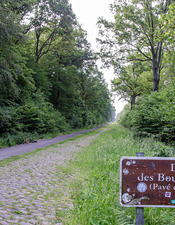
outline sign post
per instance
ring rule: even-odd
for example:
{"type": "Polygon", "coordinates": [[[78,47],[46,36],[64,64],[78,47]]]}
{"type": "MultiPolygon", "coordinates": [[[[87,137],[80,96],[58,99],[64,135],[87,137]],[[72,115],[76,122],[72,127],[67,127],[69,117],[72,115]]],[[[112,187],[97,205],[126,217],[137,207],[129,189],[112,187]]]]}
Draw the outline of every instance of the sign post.
{"type": "MultiPolygon", "coordinates": [[[[144,225],[144,209],[142,206],[141,208],[137,207],[136,208],[136,225],[144,225]]],[[[144,152],[137,152],[136,155],[138,157],[144,157],[144,152]]]]}
{"type": "Polygon", "coordinates": [[[136,207],[136,224],[140,225],[144,224],[144,207],[154,207],[175,208],[175,158],[161,157],[143,157],[145,153],[137,153],[137,157],[122,157],[120,161],[120,204],[124,207],[136,207]]]}

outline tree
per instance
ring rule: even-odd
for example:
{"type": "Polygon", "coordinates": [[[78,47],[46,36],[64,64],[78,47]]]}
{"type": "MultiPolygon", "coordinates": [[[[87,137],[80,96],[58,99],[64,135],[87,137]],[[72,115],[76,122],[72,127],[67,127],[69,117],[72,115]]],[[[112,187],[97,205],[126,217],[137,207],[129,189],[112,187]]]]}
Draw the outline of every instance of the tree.
{"type": "Polygon", "coordinates": [[[118,78],[114,78],[112,81],[112,87],[113,87],[112,91],[116,94],[120,96],[120,99],[123,99],[131,104],[131,109],[132,109],[136,102],[136,97],[151,92],[150,71],[150,67],[147,66],[140,62],[135,62],[131,64],[133,65],[128,65],[127,67],[121,68],[120,73],[118,70],[118,78]]]}
{"type": "Polygon", "coordinates": [[[22,32],[23,28],[20,23],[21,17],[20,13],[15,10],[21,6],[18,1],[7,0],[0,4],[0,29],[1,33],[0,38],[0,92],[1,104],[10,100],[15,101],[21,99],[21,92],[25,93],[20,89],[20,84],[22,87],[22,89],[25,89],[27,83],[30,87],[28,90],[33,88],[33,81],[31,77],[31,70],[27,68],[25,64],[28,59],[21,54],[21,50],[19,46],[15,44],[18,39],[22,40],[24,36],[23,36],[22,32]],[[31,86],[29,84],[31,81],[31,86]]]}
{"type": "Polygon", "coordinates": [[[0,5],[0,31],[2,31],[0,37],[0,105],[2,109],[0,112],[0,120],[2,120],[0,135],[13,134],[19,136],[21,140],[29,133],[34,132],[41,133],[57,131],[62,131],[70,127],[79,127],[96,125],[110,120],[114,110],[112,109],[110,94],[100,72],[98,70],[96,64],[97,57],[96,56],[87,40],[86,32],[82,30],[77,21],[68,0],[4,0],[0,5]]]}
{"type": "Polygon", "coordinates": [[[170,5],[168,13],[163,15],[162,16],[160,20],[162,24],[164,33],[163,34],[163,38],[165,39],[166,47],[165,55],[164,60],[164,69],[163,73],[164,77],[164,84],[165,86],[170,85],[174,85],[175,81],[175,40],[175,26],[174,22],[175,18],[175,3],[170,5]]]}
{"type": "Polygon", "coordinates": [[[100,54],[103,59],[108,65],[111,64],[115,67],[119,64],[116,63],[127,63],[137,61],[144,62],[148,62],[152,64],[153,82],[153,90],[157,91],[159,86],[161,66],[164,51],[163,46],[164,42],[163,33],[163,28],[159,19],[160,19],[161,15],[167,13],[170,5],[174,1],[168,0],[157,1],[153,0],[128,0],[130,1],[122,0],[116,0],[110,9],[113,11],[115,18],[115,22],[109,22],[101,18],[98,22],[100,28],[101,28],[100,32],[102,39],[99,41],[101,45],[101,49],[100,54]],[[104,36],[104,31],[106,32],[104,36]],[[109,33],[112,31],[112,34],[109,33]]]}
{"type": "Polygon", "coordinates": [[[75,16],[67,0],[52,1],[48,0],[41,0],[35,7],[33,11],[34,15],[34,17],[31,22],[32,26],[34,27],[35,39],[36,43],[35,44],[35,53],[36,59],[35,61],[37,65],[42,56],[46,54],[51,50],[54,45],[55,40],[56,40],[64,34],[66,33],[69,37],[70,34],[73,30],[73,24],[76,24],[75,16]]]}

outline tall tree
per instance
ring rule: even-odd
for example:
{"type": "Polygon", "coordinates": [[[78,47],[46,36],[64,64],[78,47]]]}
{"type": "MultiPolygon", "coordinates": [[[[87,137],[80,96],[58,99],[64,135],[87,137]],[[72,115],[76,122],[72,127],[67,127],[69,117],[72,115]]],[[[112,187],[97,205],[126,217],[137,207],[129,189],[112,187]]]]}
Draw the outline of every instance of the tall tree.
{"type": "Polygon", "coordinates": [[[73,30],[73,25],[76,24],[75,16],[67,0],[53,0],[55,1],[47,0],[40,0],[33,10],[34,16],[31,22],[32,26],[34,27],[35,37],[35,53],[36,59],[35,61],[37,65],[42,56],[46,54],[51,50],[54,45],[54,41],[64,34],[66,33],[69,37],[70,34],[73,30]]]}
{"type": "MultiPolygon", "coordinates": [[[[3,101],[12,100],[19,99],[21,91],[20,88],[20,84],[23,88],[27,87],[24,85],[28,82],[27,86],[31,81],[32,84],[31,71],[25,66],[27,58],[22,56],[20,47],[16,45],[16,41],[25,38],[22,32],[23,28],[20,22],[22,15],[26,9],[24,2],[22,4],[21,1],[6,0],[0,3],[0,29],[1,33],[0,38],[0,96],[2,103],[3,101]],[[29,79],[27,78],[29,75],[29,79]],[[23,12],[22,10],[23,7],[23,12]]],[[[33,84],[30,85],[33,86],[33,84]]]]}
{"type": "Polygon", "coordinates": [[[124,100],[129,102],[131,106],[131,110],[132,110],[134,105],[135,105],[137,96],[152,92],[151,91],[151,86],[152,82],[150,82],[150,75],[151,75],[149,70],[150,68],[145,65],[145,68],[141,62],[135,62],[131,64],[133,65],[129,65],[126,67],[121,69],[120,72],[118,70],[118,77],[113,79],[112,82],[112,91],[119,96],[120,96],[120,99],[124,99],[124,100]]]}
{"type": "Polygon", "coordinates": [[[99,124],[110,120],[113,110],[111,103],[110,94],[102,77],[96,66],[96,57],[87,41],[86,32],[84,32],[78,24],[68,0],[4,0],[0,4],[0,31],[2,31],[0,37],[0,105],[2,108],[0,115],[2,122],[2,132],[11,132],[22,131],[30,132],[34,130],[38,132],[52,131],[56,127],[64,130],[66,125],[65,120],[73,127],[81,127],[85,125],[90,125],[99,124]],[[61,115],[65,116],[64,119],[61,115]]]}
{"type": "Polygon", "coordinates": [[[100,28],[101,40],[99,39],[101,46],[101,56],[107,64],[111,64],[115,67],[117,66],[117,62],[121,64],[122,63],[137,61],[144,62],[149,62],[152,64],[153,82],[153,90],[157,91],[159,86],[161,66],[163,55],[164,48],[163,50],[164,39],[162,34],[164,33],[160,20],[159,20],[162,14],[166,14],[168,12],[169,6],[173,1],[173,0],[133,0],[125,1],[127,0],[116,0],[111,9],[114,14],[115,18],[115,22],[109,22],[101,18],[98,22],[100,28]],[[112,34],[109,33],[112,31],[112,34]]]}

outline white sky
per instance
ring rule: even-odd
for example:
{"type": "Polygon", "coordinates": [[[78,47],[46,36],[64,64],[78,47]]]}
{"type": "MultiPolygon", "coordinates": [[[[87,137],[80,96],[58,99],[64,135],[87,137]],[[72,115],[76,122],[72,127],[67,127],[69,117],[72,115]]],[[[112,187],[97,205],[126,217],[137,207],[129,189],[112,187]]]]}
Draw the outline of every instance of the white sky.
{"type": "MultiPolygon", "coordinates": [[[[113,0],[69,0],[70,4],[72,4],[72,8],[77,17],[79,22],[84,30],[87,31],[87,38],[89,42],[90,42],[92,47],[95,51],[98,50],[97,47],[96,39],[98,34],[98,28],[96,24],[98,20],[99,17],[104,17],[105,19],[112,20],[113,16],[109,9],[110,8],[110,4],[114,2],[113,0]]],[[[110,86],[110,80],[114,78],[114,75],[111,68],[111,70],[103,70],[105,80],[110,86]]],[[[119,101],[116,99],[114,105],[116,109],[116,113],[119,113],[123,108],[123,107],[126,103],[122,102],[124,101],[119,101]]]]}

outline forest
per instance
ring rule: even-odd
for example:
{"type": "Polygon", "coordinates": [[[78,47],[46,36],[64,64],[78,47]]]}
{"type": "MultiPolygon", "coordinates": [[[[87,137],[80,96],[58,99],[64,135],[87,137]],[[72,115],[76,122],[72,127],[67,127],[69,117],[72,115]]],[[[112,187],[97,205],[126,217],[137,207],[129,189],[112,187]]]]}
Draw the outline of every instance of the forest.
{"type": "Polygon", "coordinates": [[[175,32],[174,20],[175,16],[175,0],[116,0],[109,6],[114,19],[109,21],[102,17],[98,19],[97,24],[99,31],[97,42],[100,52],[94,52],[87,40],[87,34],[80,26],[68,0],[3,0],[0,5],[0,115],[0,128],[1,146],[23,143],[25,140],[32,141],[45,135],[51,133],[56,135],[62,132],[99,125],[113,120],[115,116],[115,110],[112,104],[112,94],[120,97],[128,103],[118,117],[121,124],[135,132],[135,136],[152,136],[168,144],[173,144],[175,140],[175,32]],[[105,68],[112,67],[116,76],[112,81],[112,93],[108,88],[103,75],[98,66],[99,58],[105,68]]]}
{"type": "MultiPolygon", "coordinates": [[[[87,35],[78,22],[69,0],[1,0],[0,5],[0,148],[30,142],[100,125],[104,125],[114,119],[115,111],[112,100],[115,95],[128,102],[121,113],[117,117],[117,122],[105,125],[99,130],[94,130],[79,137],[17,156],[1,160],[0,187],[0,218],[4,224],[52,224],[91,225],[136,224],[136,211],[135,207],[123,207],[119,204],[121,167],[120,160],[123,156],[134,156],[139,152],[144,153],[146,157],[175,157],[175,151],[175,0],[114,0],[110,7],[113,20],[109,21],[102,17],[98,19],[97,24],[99,32],[96,40],[100,51],[94,52],[87,40],[87,35]],[[113,68],[116,77],[111,81],[113,90],[109,90],[103,74],[98,65],[98,59],[102,62],[104,68],[113,68]]],[[[175,206],[173,176],[168,176],[168,172],[162,167],[163,180],[153,183],[159,196],[156,200],[162,200],[161,193],[170,201],[165,209],[162,201],[161,207],[144,207],[144,225],[155,225],[175,224],[174,208],[175,206]]],[[[141,200],[149,200],[144,192],[143,197],[138,198],[128,184],[127,193],[133,192],[132,196],[128,195],[128,206],[134,200],[141,207],[141,200]]],[[[144,165],[145,171],[144,182],[151,180],[148,168],[144,165]]],[[[151,198],[156,199],[151,187],[147,182],[146,187],[151,190],[151,198]]],[[[156,172],[155,163],[149,167],[156,172]]],[[[171,163],[171,172],[174,173],[174,163],[171,163]]],[[[141,183],[137,176],[136,185],[141,183]]],[[[130,169],[125,169],[131,174],[130,169]]]]}
{"type": "Polygon", "coordinates": [[[68,132],[73,129],[79,129],[85,127],[91,127],[111,121],[115,116],[115,111],[112,104],[111,95],[102,73],[98,68],[97,63],[98,57],[96,53],[92,51],[91,47],[87,40],[87,35],[78,22],[76,17],[68,0],[3,0],[0,4],[0,147],[8,146],[25,142],[31,142],[38,138],[42,138],[42,136],[51,133],[56,135],[62,132],[68,132]]]}
{"type": "Polygon", "coordinates": [[[114,16],[114,21],[108,21],[104,18],[99,18],[98,22],[99,30],[99,34],[98,41],[101,47],[99,54],[103,62],[105,67],[113,67],[116,77],[112,82],[113,92],[128,103],[120,114],[119,119],[120,123],[134,132],[136,137],[153,137],[167,144],[175,144],[175,22],[175,1],[171,0],[131,0],[127,1],[123,0],[115,0],[111,7],[111,12],[114,16]]]}

